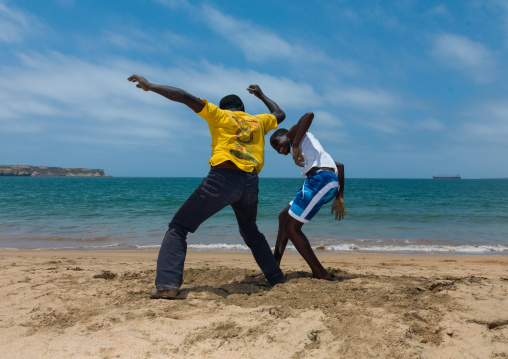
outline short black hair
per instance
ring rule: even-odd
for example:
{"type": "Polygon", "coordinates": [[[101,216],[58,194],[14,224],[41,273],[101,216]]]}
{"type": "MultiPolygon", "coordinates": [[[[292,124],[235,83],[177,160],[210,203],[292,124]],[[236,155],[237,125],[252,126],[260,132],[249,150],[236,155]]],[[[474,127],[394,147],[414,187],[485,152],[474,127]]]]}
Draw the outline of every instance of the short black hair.
{"type": "Polygon", "coordinates": [[[226,110],[233,109],[239,109],[243,104],[243,103],[239,96],[232,94],[226,96],[222,98],[219,105],[220,109],[226,110]]]}
{"type": "Polygon", "coordinates": [[[270,140],[270,144],[272,144],[272,140],[273,141],[289,132],[288,131],[288,130],[283,128],[279,128],[281,129],[278,129],[271,135],[270,140]]]}

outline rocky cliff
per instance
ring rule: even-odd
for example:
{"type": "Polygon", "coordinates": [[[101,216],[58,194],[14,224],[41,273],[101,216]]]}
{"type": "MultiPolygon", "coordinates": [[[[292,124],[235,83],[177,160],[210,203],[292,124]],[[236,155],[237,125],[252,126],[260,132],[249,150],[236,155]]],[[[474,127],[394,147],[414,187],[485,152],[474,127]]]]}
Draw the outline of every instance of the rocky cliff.
{"type": "Polygon", "coordinates": [[[56,177],[112,177],[104,173],[104,170],[100,169],[74,168],[49,167],[43,166],[5,165],[0,165],[0,176],[33,176],[56,177]]]}

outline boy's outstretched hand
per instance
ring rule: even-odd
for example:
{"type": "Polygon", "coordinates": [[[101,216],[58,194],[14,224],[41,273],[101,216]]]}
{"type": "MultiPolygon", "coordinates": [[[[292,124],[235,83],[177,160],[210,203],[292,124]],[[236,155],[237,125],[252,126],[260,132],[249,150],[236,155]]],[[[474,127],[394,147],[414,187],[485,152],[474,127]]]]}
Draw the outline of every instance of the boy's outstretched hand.
{"type": "Polygon", "coordinates": [[[145,91],[149,91],[150,90],[149,83],[144,77],[137,75],[133,75],[128,78],[128,81],[133,82],[137,82],[139,83],[135,86],[142,89],[145,91]]]}
{"type": "Polygon", "coordinates": [[[335,219],[340,221],[340,220],[344,218],[347,213],[347,211],[344,203],[343,198],[337,197],[339,198],[336,198],[332,205],[331,215],[332,214],[333,215],[335,211],[335,219]]]}

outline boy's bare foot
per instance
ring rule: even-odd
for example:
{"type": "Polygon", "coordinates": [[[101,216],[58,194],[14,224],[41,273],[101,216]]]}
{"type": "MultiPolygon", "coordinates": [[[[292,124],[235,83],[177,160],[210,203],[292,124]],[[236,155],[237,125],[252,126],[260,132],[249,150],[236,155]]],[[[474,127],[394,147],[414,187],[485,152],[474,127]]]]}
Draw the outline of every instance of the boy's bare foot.
{"type": "Polygon", "coordinates": [[[314,274],[313,275],[314,278],[328,280],[332,280],[332,276],[328,273],[326,271],[326,273],[318,275],[314,274]]]}

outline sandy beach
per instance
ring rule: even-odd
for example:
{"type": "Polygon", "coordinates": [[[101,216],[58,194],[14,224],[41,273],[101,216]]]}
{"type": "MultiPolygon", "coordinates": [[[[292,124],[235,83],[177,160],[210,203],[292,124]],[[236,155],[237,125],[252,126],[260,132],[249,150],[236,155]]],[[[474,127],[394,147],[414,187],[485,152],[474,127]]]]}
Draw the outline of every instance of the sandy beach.
{"type": "Polygon", "coordinates": [[[188,252],[182,291],[183,300],[149,300],[148,292],[153,286],[157,250],[135,251],[50,251],[13,250],[0,252],[1,278],[0,309],[0,358],[360,358],[507,358],[508,349],[508,256],[341,254],[319,253],[319,257],[335,276],[334,282],[311,279],[308,267],[298,254],[287,253],[281,267],[287,276],[287,283],[270,288],[263,278],[252,277],[258,270],[250,253],[216,252],[188,252]]]}

